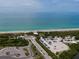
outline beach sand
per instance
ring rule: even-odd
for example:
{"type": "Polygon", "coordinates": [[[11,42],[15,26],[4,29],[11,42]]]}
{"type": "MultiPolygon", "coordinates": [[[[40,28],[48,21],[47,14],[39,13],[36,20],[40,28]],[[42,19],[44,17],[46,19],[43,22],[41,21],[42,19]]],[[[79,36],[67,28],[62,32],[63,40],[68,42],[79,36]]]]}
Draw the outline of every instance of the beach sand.
{"type": "Polygon", "coordinates": [[[36,32],[49,32],[53,31],[51,32],[56,31],[78,31],[79,29],[79,28],[70,28],[68,29],[50,29],[42,30],[44,29],[40,30],[36,30],[26,31],[0,31],[0,34],[9,33],[23,33],[36,32]]]}

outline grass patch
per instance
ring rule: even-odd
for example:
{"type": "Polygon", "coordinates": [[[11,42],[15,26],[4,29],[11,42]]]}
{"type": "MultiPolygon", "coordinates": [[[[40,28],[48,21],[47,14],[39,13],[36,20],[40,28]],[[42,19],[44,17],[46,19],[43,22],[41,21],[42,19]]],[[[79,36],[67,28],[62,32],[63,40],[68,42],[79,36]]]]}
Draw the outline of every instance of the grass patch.
{"type": "Polygon", "coordinates": [[[0,39],[0,46],[5,47],[7,47],[12,46],[10,47],[15,46],[28,46],[29,44],[28,40],[22,39],[0,39]]]}

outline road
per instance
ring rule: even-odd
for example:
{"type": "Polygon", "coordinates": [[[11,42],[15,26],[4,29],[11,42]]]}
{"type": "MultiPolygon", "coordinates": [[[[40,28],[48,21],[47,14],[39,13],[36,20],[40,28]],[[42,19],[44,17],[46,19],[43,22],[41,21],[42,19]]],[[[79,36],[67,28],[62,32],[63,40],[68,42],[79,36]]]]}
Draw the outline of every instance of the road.
{"type": "MultiPolygon", "coordinates": [[[[43,55],[45,59],[52,59],[44,49],[36,42],[35,37],[31,36],[31,39],[30,39],[33,44],[35,45],[39,52],[43,55]]],[[[24,38],[27,39],[27,37],[24,38]]]]}

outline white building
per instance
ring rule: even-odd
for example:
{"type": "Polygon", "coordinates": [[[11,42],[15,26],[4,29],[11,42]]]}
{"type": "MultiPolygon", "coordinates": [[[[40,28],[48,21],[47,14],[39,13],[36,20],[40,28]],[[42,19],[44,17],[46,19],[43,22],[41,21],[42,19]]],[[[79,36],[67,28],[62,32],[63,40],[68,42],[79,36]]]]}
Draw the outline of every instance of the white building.
{"type": "Polygon", "coordinates": [[[17,39],[21,38],[24,39],[24,36],[20,35],[21,36],[17,36],[17,39]]]}
{"type": "Polygon", "coordinates": [[[59,42],[64,39],[61,37],[57,37],[56,35],[53,39],[53,41],[59,42]]]}
{"type": "Polygon", "coordinates": [[[71,43],[69,44],[73,43],[77,43],[75,39],[75,36],[71,37],[72,36],[66,36],[63,40],[64,43],[71,43]]]}
{"type": "Polygon", "coordinates": [[[39,34],[35,31],[35,32],[32,33],[36,35],[37,35],[39,34]]]}

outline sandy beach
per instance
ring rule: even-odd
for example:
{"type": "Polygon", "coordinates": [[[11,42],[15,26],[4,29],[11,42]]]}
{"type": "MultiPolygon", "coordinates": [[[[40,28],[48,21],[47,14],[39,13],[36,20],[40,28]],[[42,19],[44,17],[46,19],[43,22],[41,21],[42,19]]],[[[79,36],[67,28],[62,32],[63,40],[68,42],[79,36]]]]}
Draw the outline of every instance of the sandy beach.
{"type": "Polygon", "coordinates": [[[1,34],[8,33],[22,33],[35,32],[45,32],[58,31],[75,31],[79,30],[79,28],[70,28],[68,29],[48,29],[44,30],[46,29],[39,30],[35,30],[23,31],[0,31],[1,34]]]}

